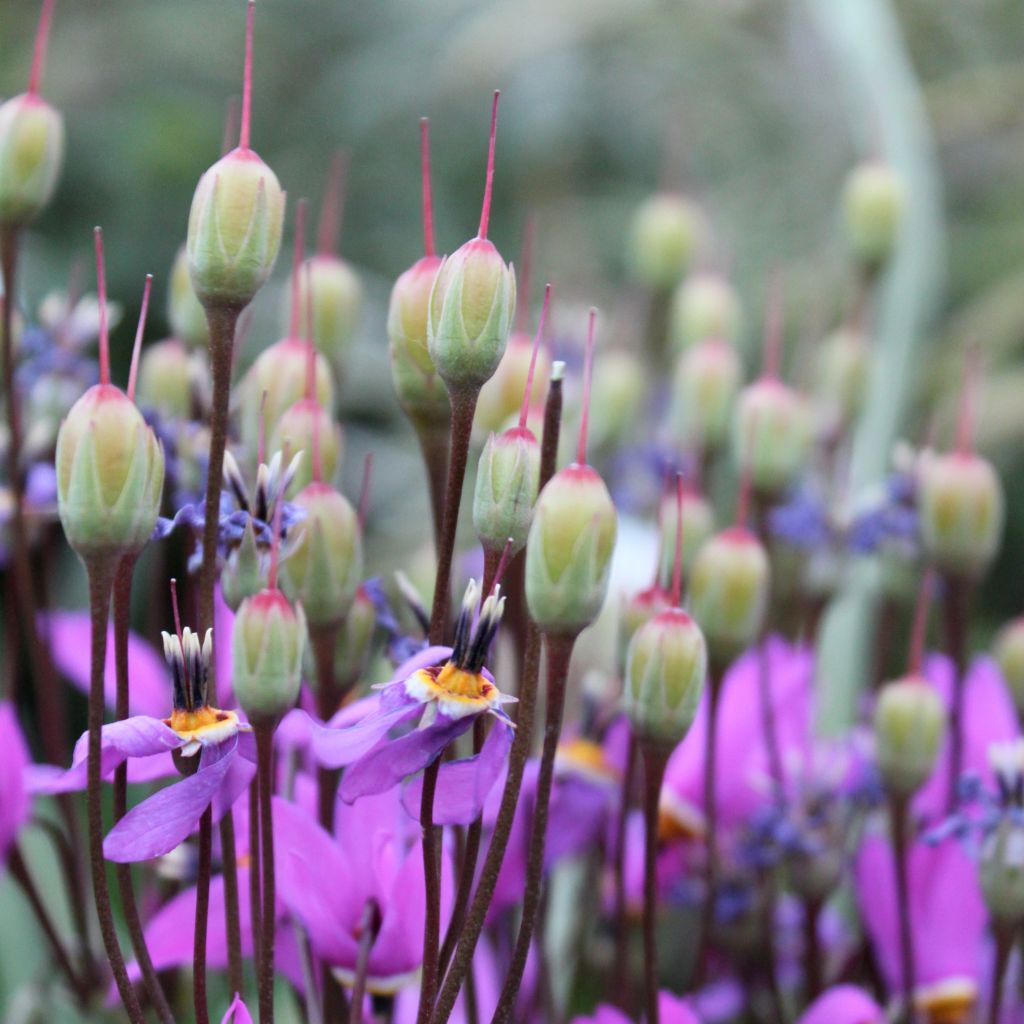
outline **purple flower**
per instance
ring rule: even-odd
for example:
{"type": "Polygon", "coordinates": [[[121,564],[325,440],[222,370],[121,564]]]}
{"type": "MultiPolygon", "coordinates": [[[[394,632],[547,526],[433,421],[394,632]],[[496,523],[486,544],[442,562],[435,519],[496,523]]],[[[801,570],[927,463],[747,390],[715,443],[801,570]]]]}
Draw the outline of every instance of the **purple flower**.
{"type": "Polygon", "coordinates": [[[883,1010],[864,990],[852,985],[839,985],[828,990],[812,1003],[798,1020],[796,1024],[882,1024],[886,1018],[883,1010]]]}
{"type": "MultiPolygon", "coordinates": [[[[332,768],[347,766],[338,792],[349,803],[365,796],[383,793],[432,764],[450,744],[469,729],[483,714],[497,719],[479,754],[440,767],[434,819],[438,824],[465,824],[478,817],[510,748],[513,726],[501,706],[515,699],[502,694],[483,665],[500,622],[505,600],[496,593],[485,600],[475,630],[471,627],[479,593],[471,581],[460,613],[453,648],[428,648],[400,667],[395,680],[377,687],[381,691],[377,709],[356,724],[342,729],[314,727],[312,751],[321,765],[332,768]],[[415,727],[395,737],[392,730],[415,723],[415,727]]],[[[411,806],[417,804],[415,782],[408,795],[411,806]]]]}
{"type": "Polygon", "coordinates": [[[222,1019],[221,1024],[253,1024],[252,1017],[238,993],[236,993],[232,1002],[222,1019]]]}
{"type": "Polygon", "coordinates": [[[832,536],[825,502],[821,494],[805,482],[789,492],[784,501],[772,507],[769,514],[769,528],[773,537],[801,550],[822,548],[829,544],[832,536]]]}
{"type": "Polygon", "coordinates": [[[6,862],[8,853],[16,840],[18,833],[30,815],[30,798],[25,786],[25,771],[30,763],[29,751],[13,705],[7,701],[0,701],[0,869],[6,862]]]}
{"type": "MultiPolygon", "coordinates": [[[[662,1024],[700,1024],[700,1019],[691,1007],[689,1000],[680,998],[666,991],[661,991],[658,998],[658,1010],[662,1024]]],[[[578,1016],[573,1018],[571,1024],[631,1024],[630,1018],[619,1009],[606,1005],[597,1006],[592,1016],[578,1016]]]]}

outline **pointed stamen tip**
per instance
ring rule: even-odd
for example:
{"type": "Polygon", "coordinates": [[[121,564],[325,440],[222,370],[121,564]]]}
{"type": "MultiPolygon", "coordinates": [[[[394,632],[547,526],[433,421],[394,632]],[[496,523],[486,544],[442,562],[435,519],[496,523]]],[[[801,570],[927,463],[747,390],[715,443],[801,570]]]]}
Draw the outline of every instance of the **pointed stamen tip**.
{"type": "Polygon", "coordinates": [[[560,383],[564,380],[566,368],[566,363],[560,359],[553,362],[550,377],[551,383],[560,383]]]}
{"type": "Polygon", "coordinates": [[[135,392],[142,342],[144,334],[153,280],[153,274],[147,274],[134,343],[128,379],[127,396],[130,400],[134,401],[135,392]]]}
{"type": "Polygon", "coordinates": [[[56,0],[43,0],[34,46],[32,62],[27,91],[30,96],[37,96],[39,92],[43,66],[45,59],[53,13],[56,0]]]}
{"type": "Polygon", "coordinates": [[[99,311],[99,368],[100,380],[102,384],[110,384],[109,338],[106,283],[103,234],[101,226],[95,226],[94,231],[94,244],[97,269],[97,284],[99,311]]]}
{"type": "Polygon", "coordinates": [[[243,91],[241,117],[239,137],[239,149],[248,151],[250,142],[251,102],[253,51],[254,18],[255,0],[248,0],[247,6],[246,25],[245,57],[243,77],[243,91]]]}
{"type": "Polygon", "coordinates": [[[495,90],[493,97],[484,196],[482,205],[481,216],[477,237],[481,239],[487,239],[492,193],[498,107],[500,95],[500,90],[495,90]]]}

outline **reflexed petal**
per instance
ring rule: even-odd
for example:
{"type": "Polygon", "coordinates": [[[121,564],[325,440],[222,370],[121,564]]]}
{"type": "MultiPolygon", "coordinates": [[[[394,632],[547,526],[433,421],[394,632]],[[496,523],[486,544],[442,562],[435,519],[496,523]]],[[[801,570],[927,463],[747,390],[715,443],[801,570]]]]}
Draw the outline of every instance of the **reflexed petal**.
{"type": "Polygon", "coordinates": [[[0,869],[6,860],[7,853],[30,812],[30,800],[26,788],[25,773],[30,763],[29,751],[13,705],[7,701],[0,701],[0,869]]]}

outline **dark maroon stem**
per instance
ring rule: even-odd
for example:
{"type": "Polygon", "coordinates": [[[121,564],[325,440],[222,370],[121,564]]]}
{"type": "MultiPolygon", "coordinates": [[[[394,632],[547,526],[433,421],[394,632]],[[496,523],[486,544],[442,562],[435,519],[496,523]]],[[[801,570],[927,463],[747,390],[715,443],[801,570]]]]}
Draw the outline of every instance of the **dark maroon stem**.
{"type": "Polygon", "coordinates": [[[903,798],[890,797],[889,805],[896,881],[899,928],[899,945],[903,1000],[899,1020],[911,1024],[913,1017],[913,998],[915,982],[912,923],[910,917],[910,905],[908,867],[907,804],[903,798]]]}
{"type": "MultiPolygon", "coordinates": [[[[115,876],[122,904],[122,912],[146,991],[154,1009],[163,1024],[174,1024],[174,1018],[153,964],[146,940],[137,904],[130,864],[117,863],[115,867],[115,876]]],[[[121,721],[129,716],[129,674],[128,651],[132,581],[137,555],[133,553],[125,556],[119,564],[114,583],[113,603],[116,685],[115,720],[121,721]]],[[[114,821],[119,821],[127,812],[127,761],[115,768],[113,789],[114,821]]]]}
{"type": "Polygon", "coordinates": [[[261,878],[260,831],[258,780],[254,778],[249,788],[249,889],[251,909],[251,921],[252,957],[254,965],[259,963],[260,957],[261,907],[261,878]]]}
{"type": "Polygon", "coordinates": [[[417,1018],[418,1024],[428,1024],[433,1010],[439,983],[440,904],[440,829],[433,823],[433,807],[442,754],[424,770],[421,798],[420,821],[421,826],[426,900],[424,932],[422,978],[417,1018]]]}
{"type": "Polygon", "coordinates": [[[484,557],[484,564],[482,594],[486,596],[491,593],[503,554],[501,550],[496,551],[484,545],[483,551],[484,557]]]}
{"type": "Polygon", "coordinates": [[[546,635],[545,640],[547,675],[547,693],[545,731],[537,782],[537,787],[525,877],[523,910],[512,959],[493,1020],[494,1024],[508,1024],[512,1018],[536,924],[543,886],[544,854],[555,757],[561,732],[569,664],[576,636],[546,635]]]}
{"type": "Polygon", "coordinates": [[[212,866],[212,808],[208,806],[200,818],[198,837],[197,889],[193,947],[193,1003],[197,1024],[209,1024],[206,965],[207,953],[207,930],[209,911],[209,895],[212,866]]]}
{"type": "Polygon", "coordinates": [[[359,925],[359,942],[355,975],[352,994],[352,1004],[348,1024],[362,1024],[363,1009],[370,952],[380,930],[381,918],[379,907],[376,901],[371,898],[366,903],[359,925]]]}
{"type": "Polygon", "coordinates": [[[228,977],[230,990],[241,995],[244,991],[244,981],[241,942],[240,900],[235,829],[232,808],[227,808],[219,823],[219,832],[221,845],[222,871],[224,882],[224,903],[228,960],[228,977]]]}
{"type": "Polygon", "coordinates": [[[821,994],[823,982],[823,970],[821,944],[818,929],[822,906],[820,899],[810,898],[804,902],[804,938],[806,999],[809,1004],[821,994]]]}
{"type": "Polygon", "coordinates": [[[996,954],[993,965],[993,971],[991,987],[991,1000],[988,1016],[988,1024],[999,1024],[1002,1005],[1005,977],[1014,938],[1014,928],[1005,924],[996,923],[994,927],[996,954]]]}
{"type": "MultiPolygon", "coordinates": [[[[316,679],[316,701],[318,717],[324,722],[328,721],[337,709],[341,697],[337,691],[334,669],[334,655],[338,632],[337,626],[326,627],[314,627],[309,630],[310,643],[315,663],[316,679]]],[[[334,827],[334,810],[340,776],[339,770],[319,767],[317,771],[318,797],[318,821],[330,834],[334,827]]]]}
{"type": "Polygon", "coordinates": [[[705,858],[705,892],[701,915],[701,926],[694,988],[699,987],[706,978],[714,914],[717,883],[717,797],[716,786],[717,764],[717,727],[719,700],[725,670],[720,666],[713,666],[710,672],[708,690],[708,713],[704,763],[705,858]]]}
{"type": "Polygon", "coordinates": [[[644,943],[644,967],[646,1024],[659,1024],[658,985],[657,914],[657,851],[659,799],[669,753],[660,744],[641,743],[644,771],[644,814],[645,832],[643,921],[644,943]]]}
{"type": "Polygon", "coordinates": [[[450,451],[440,543],[438,549],[438,561],[428,639],[432,645],[443,642],[449,615],[451,575],[458,521],[475,411],[479,389],[451,390],[450,395],[452,411],[450,451]]]}
{"type": "Polygon", "coordinates": [[[966,633],[969,603],[969,584],[964,580],[946,577],[944,608],[947,652],[953,664],[954,682],[949,722],[950,738],[950,772],[947,810],[951,814],[955,808],[963,762],[965,685],[966,669],[966,633]]]}
{"type": "Polygon", "coordinates": [[[626,851],[626,828],[634,784],[637,747],[635,736],[630,735],[627,759],[621,785],[613,860],[613,870],[615,894],[614,922],[615,926],[615,955],[609,996],[615,1004],[626,1010],[630,1005],[629,982],[629,925],[627,905],[625,859],[626,851]]]}
{"type": "Polygon", "coordinates": [[[426,424],[414,423],[426,471],[429,491],[435,547],[439,550],[441,543],[449,453],[449,424],[426,424]]]}
{"type": "Polygon", "coordinates": [[[262,914],[258,974],[260,1024],[273,1024],[273,1012],[275,944],[276,935],[274,845],[272,813],[273,773],[273,745],[274,725],[255,725],[260,811],[262,894],[262,914]]]}
{"type": "Polygon", "coordinates": [[[87,567],[89,585],[91,629],[91,676],[88,715],[87,811],[91,875],[96,909],[105,950],[123,1006],[132,1024],[144,1024],[144,1019],[133,987],[127,973],[112,914],[103,850],[103,823],[101,801],[101,737],[104,715],[104,686],[107,632],[114,572],[112,559],[95,558],[87,567]]]}

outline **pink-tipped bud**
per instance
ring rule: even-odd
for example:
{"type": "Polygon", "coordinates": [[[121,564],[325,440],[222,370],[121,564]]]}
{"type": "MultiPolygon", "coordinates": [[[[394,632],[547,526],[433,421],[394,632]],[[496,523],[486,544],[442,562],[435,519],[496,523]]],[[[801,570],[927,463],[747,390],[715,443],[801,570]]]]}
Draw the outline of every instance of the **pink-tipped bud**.
{"type": "Polygon", "coordinates": [[[907,799],[919,790],[932,774],[946,730],[946,711],[939,695],[927,679],[918,675],[911,675],[885,684],[879,694],[874,713],[874,730],[877,767],[886,790],[895,797],[907,799]]]}
{"type": "Polygon", "coordinates": [[[816,378],[814,396],[825,433],[832,434],[853,424],[861,412],[866,394],[871,360],[870,341],[861,331],[848,327],[840,327],[823,340],[817,354],[816,378]]]}
{"type": "Polygon", "coordinates": [[[670,333],[673,344],[677,351],[685,350],[710,339],[717,339],[735,345],[739,343],[743,325],[743,311],[738,292],[725,276],[715,273],[694,273],[687,277],[679,286],[674,294],[670,316],[670,333]]]}
{"type": "Polygon", "coordinates": [[[703,217],[693,204],[683,196],[668,192],[654,194],[644,201],[637,210],[633,219],[629,252],[632,276],[640,283],[651,289],[667,291],[675,287],[687,271],[704,233],[703,217]]]}
{"type": "Polygon", "coordinates": [[[284,412],[273,429],[270,445],[271,450],[304,454],[286,493],[290,499],[315,479],[329,481],[334,479],[342,458],[344,442],[341,428],[321,404],[314,399],[302,398],[284,412]]]}
{"type": "Polygon", "coordinates": [[[843,212],[848,243],[853,254],[869,273],[877,272],[890,258],[899,236],[905,205],[905,190],[902,180],[893,168],[880,160],[864,161],[851,171],[845,185],[843,195],[843,212]]]}
{"type": "Polygon", "coordinates": [[[773,377],[763,377],[745,388],[739,396],[733,420],[733,449],[736,465],[748,467],[753,488],[759,494],[770,497],[777,496],[793,485],[808,465],[813,437],[810,411],[807,401],[800,393],[773,377]]]}
{"type": "MultiPolygon", "coordinates": [[[[683,580],[688,580],[698,552],[715,530],[714,508],[698,490],[688,487],[682,493],[682,517],[681,556],[680,566],[683,580]]],[[[667,593],[671,590],[677,541],[678,521],[676,488],[666,489],[661,501],[658,516],[660,531],[659,583],[667,593]]]]}
{"type": "Polygon", "coordinates": [[[672,383],[670,419],[674,433],[684,448],[700,453],[717,451],[727,438],[736,398],[742,378],[741,362],[733,346],[726,341],[712,338],[696,344],[686,350],[678,360],[672,383]]]}
{"type": "Polygon", "coordinates": [[[192,284],[186,247],[182,246],[178,251],[171,272],[169,288],[167,313],[173,335],[191,348],[205,351],[209,341],[209,330],[205,312],[195,293],[192,284]]]}

